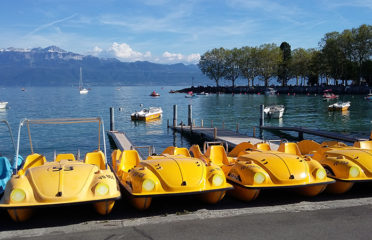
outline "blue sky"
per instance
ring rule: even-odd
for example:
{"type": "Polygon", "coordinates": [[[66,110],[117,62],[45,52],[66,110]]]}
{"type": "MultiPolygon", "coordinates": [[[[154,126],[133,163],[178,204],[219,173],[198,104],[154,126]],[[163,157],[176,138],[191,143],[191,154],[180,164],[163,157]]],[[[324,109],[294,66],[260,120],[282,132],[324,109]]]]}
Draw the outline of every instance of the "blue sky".
{"type": "Polygon", "coordinates": [[[3,0],[0,3],[0,48],[16,47],[23,48],[46,47],[54,44],[68,51],[102,57],[115,57],[123,61],[131,61],[144,60],[162,63],[196,63],[200,55],[213,48],[219,47],[230,48],[246,46],[258,46],[265,43],[275,43],[279,45],[286,40],[293,49],[301,47],[306,48],[317,47],[319,41],[327,32],[338,31],[372,23],[372,0],[232,0],[228,1],[210,0],[189,1],[147,0],[128,1],[121,0],[3,0]]]}

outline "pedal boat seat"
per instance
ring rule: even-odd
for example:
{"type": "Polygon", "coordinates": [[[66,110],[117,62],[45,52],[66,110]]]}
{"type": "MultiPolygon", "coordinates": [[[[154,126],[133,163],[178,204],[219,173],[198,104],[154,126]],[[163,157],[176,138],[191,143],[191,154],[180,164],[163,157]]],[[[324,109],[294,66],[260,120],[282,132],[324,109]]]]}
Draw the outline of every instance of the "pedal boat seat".
{"type": "Polygon", "coordinates": [[[88,152],[85,156],[84,162],[87,164],[90,164],[95,165],[101,170],[106,170],[105,158],[103,153],[101,152],[103,151],[96,151],[94,152],[88,152]]]}

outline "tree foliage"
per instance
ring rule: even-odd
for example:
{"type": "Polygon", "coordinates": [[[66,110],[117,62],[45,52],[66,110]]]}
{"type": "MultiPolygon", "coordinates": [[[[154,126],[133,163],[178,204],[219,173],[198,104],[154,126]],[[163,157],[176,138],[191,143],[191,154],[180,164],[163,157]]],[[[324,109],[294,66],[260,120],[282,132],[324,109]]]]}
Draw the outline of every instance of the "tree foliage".
{"type": "Polygon", "coordinates": [[[269,80],[275,78],[283,86],[287,85],[288,80],[296,77],[296,85],[319,85],[322,79],[326,79],[326,85],[332,80],[335,85],[341,81],[345,86],[350,79],[356,84],[361,84],[362,79],[372,85],[372,26],[364,24],[357,28],[347,29],[340,33],[336,32],[326,33],[319,43],[319,49],[312,48],[308,49],[299,48],[292,50],[289,43],[283,41],[279,47],[275,44],[264,44],[258,47],[245,46],[239,49],[235,48],[230,50],[222,48],[215,48],[203,54],[199,62],[199,68],[208,77],[216,82],[217,88],[219,85],[219,81],[223,78],[232,82],[232,87],[235,87],[235,81],[239,78],[243,78],[247,80],[247,86],[253,86],[255,78],[263,81],[265,86],[269,86],[269,80]]]}
{"type": "Polygon", "coordinates": [[[234,48],[234,49],[225,51],[225,60],[224,77],[227,81],[228,80],[232,81],[232,86],[234,89],[236,79],[240,76],[239,63],[239,59],[242,55],[242,51],[241,49],[234,48]]]}
{"type": "Polygon", "coordinates": [[[286,42],[282,42],[280,46],[280,49],[282,53],[282,58],[278,68],[278,82],[282,84],[282,86],[285,86],[290,78],[290,72],[291,54],[291,46],[286,42]]]}
{"type": "Polygon", "coordinates": [[[238,63],[241,75],[243,78],[247,79],[247,85],[248,87],[253,86],[254,80],[258,75],[258,49],[255,47],[250,47],[246,46],[241,48],[241,55],[240,55],[238,63]]]}
{"type": "Polygon", "coordinates": [[[226,51],[223,47],[218,49],[213,49],[210,51],[208,51],[202,55],[198,65],[202,73],[206,75],[207,77],[216,82],[216,86],[219,87],[219,82],[221,78],[225,75],[225,61],[226,63],[225,55],[226,51]]]}

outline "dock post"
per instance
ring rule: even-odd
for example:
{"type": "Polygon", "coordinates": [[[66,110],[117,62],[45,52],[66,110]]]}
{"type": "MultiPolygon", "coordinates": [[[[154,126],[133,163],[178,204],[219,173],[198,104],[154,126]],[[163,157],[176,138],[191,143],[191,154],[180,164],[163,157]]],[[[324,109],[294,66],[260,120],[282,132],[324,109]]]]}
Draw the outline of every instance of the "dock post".
{"type": "Polygon", "coordinates": [[[173,105],[173,127],[176,127],[177,123],[177,105],[173,105]]]}
{"type": "Polygon", "coordinates": [[[192,106],[190,103],[188,106],[188,126],[191,126],[192,124],[192,106]]]}
{"type": "Polygon", "coordinates": [[[239,123],[237,123],[236,128],[236,133],[239,133],[239,123]]]}
{"type": "Polygon", "coordinates": [[[191,125],[196,126],[196,123],[194,118],[193,120],[193,124],[191,125]]]}
{"type": "Polygon", "coordinates": [[[224,123],[224,121],[222,121],[222,129],[224,129],[225,128],[224,123]]]}
{"type": "Polygon", "coordinates": [[[110,131],[114,131],[115,128],[114,123],[114,108],[112,107],[110,107],[110,131]]]}
{"type": "Polygon", "coordinates": [[[303,132],[299,131],[298,134],[298,138],[301,140],[303,140],[303,132]]]}
{"type": "Polygon", "coordinates": [[[211,120],[211,128],[213,128],[213,120],[211,120]]]}
{"type": "Polygon", "coordinates": [[[258,126],[264,126],[264,105],[262,105],[264,104],[260,105],[260,120],[259,124],[261,124],[258,126]]]}
{"type": "Polygon", "coordinates": [[[167,128],[169,128],[169,119],[167,119],[167,128]]]}
{"type": "Polygon", "coordinates": [[[255,127],[253,127],[253,137],[257,137],[255,135],[255,127]]]}
{"type": "Polygon", "coordinates": [[[217,138],[217,128],[215,126],[214,130],[214,134],[213,137],[214,135],[214,140],[218,139],[217,138]]]}
{"type": "Polygon", "coordinates": [[[201,121],[201,128],[205,127],[203,125],[203,118],[201,121]]]}

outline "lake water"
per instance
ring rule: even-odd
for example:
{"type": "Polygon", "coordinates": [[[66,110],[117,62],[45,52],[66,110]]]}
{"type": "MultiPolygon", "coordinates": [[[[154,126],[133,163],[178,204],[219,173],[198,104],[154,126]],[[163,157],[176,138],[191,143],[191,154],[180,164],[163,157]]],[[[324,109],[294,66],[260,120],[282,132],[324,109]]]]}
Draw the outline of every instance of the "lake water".
{"type": "MultiPolygon", "coordinates": [[[[220,127],[224,121],[225,128],[235,130],[238,122],[240,132],[252,135],[252,127],[258,125],[259,119],[259,105],[283,104],[286,108],[283,120],[266,120],[265,125],[298,126],[316,128],[353,135],[368,137],[372,128],[372,102],[365,101],[363,96],[340,96],[341,100],[351,102],[350,110],[344,113],[338,112],[328,112],[327,107],[331,102],[324,102],[321,96],[307,96],[303,95],[289,96],[285,95],[277,96],[251,95],[209,95],[191,99],[185,98],[183,94],[169,94],[169,89],[177,89],[181,87],[161,87],[135,86],[131,87],[99,87],[94,88],[86,95],[80,95],[77,88],[27,88],[25,92],[18,88],[0,88],[0,100],[9,102],[9,108],[0,112],[0,119],[8,120],[16,138],[19,122],[23,118],[37,119],[42,118],[91,117],[101,116],[105,124],[105,129],[109,130],[109,107],[115,107],[115,124],[117,130],[125,131],[136,145],[154,145],[158,153],[168,146],[174,145],[187,147],[191,145],[178,134],[174,135],[171,130],[167,130],[167,118],[172,124],[173,104],[178,104],[178,121],[187,122],[187,104],[193,104],[193,118],[198,126],[203,118],[205,126],[209,126],[212,119],[215,126],[220,127]],[[140,109],[140,104],[146,106],[161,106],[164,112],[162,119],[150,123],[136,122],[130,121],[130,113],[140,109]],[[162,96],[155,98],[148,96],[154,90],[162,96]]],[[[55,150],[59,152],[76,151],[80,149],[83,154],[96,148],[97,140],[97,124],[88,124],[87,125],[53,126],[31,126],[31,132],[35,151],[44,154],[50,158],[55,150]]],[[[10,156],[13,152],[8,133],[3,123],[0,129],[0,153],[10,156]]],[[[26,127],[22,132],[21,152],[24,156],[30,153],[26,127]]],[[[264,132],[265,139],[279,139],[268,132],[264,132]]],[[[305,135],[321,142],[322,139],[305,135]]]]}

